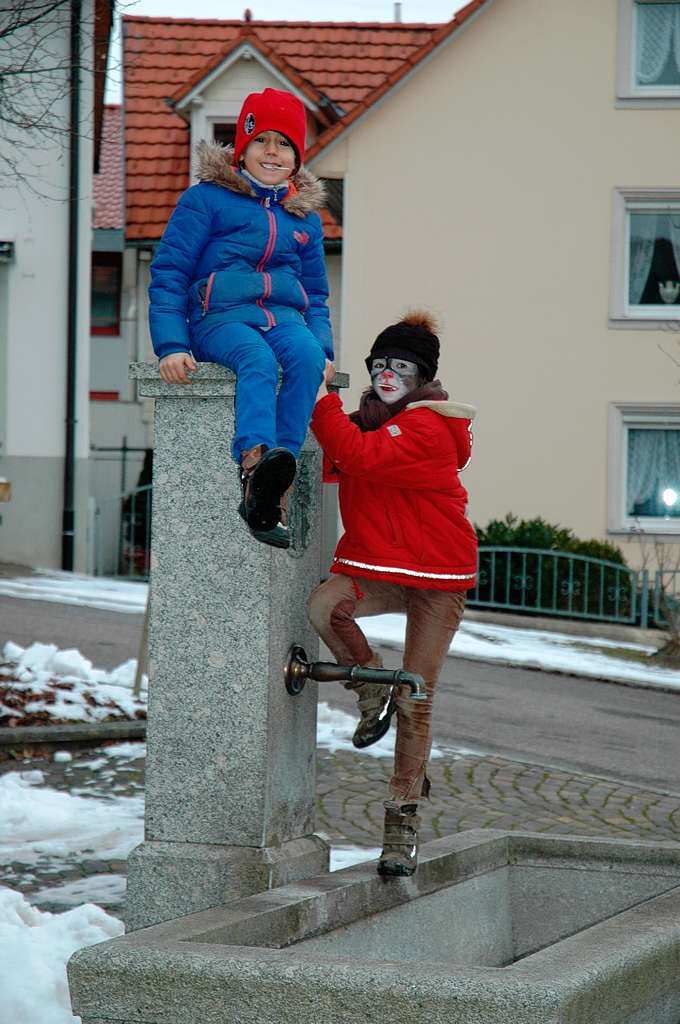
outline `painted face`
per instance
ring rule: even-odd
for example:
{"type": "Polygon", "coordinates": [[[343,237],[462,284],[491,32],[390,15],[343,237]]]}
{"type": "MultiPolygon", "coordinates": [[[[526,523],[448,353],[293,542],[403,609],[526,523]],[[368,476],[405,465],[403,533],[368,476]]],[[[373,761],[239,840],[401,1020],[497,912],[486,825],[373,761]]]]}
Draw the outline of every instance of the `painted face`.
{"type": "Polygon", "coordinates": [[[419,369],[416,363],[399,358],[385,357],[380,357],[372,360],[371,367],[371,380],[373,389],[383,402],[389,405],[398,401],[415,389],[419,383],[419,369]]]}
{"type": "Polygon", "coordinates": [[[257,135],[250,141],[243,154],[243,162],[247,171],[258,181],[267,186],[273,186],[281,184],[288,179],[294,170],[296,161],[295,150],[286,137],[276,131],[266,131],[257,135]]]}

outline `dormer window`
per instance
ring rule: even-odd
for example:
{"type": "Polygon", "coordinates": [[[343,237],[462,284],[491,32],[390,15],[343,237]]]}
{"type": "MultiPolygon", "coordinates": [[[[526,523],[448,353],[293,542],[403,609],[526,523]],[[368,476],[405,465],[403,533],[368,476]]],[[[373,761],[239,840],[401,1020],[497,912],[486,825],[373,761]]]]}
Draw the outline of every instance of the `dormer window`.
{"type": "Polygon", "coordinates": [[[680,88],[680,2],[646,2],[646,0],[636,0],[634,7],[634,57],[635,85],[639,88],[680,88]]]}
{"type": "Polygon", "coordinates": [[[229,145],[233,145],[235,137],[236,125],[234,122],[216,122],[212,123],[213,141],[225,146],[229,145]]]}

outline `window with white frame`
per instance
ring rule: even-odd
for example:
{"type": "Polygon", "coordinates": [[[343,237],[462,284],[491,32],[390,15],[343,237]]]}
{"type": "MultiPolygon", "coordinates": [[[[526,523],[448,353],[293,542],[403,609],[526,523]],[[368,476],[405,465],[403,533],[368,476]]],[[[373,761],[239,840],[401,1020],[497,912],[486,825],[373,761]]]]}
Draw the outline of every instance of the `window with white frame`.
{"type": "Polygon", "coordinates": [[[614,248],[612,266],[613,271],[610,319],[613,326],[625,325],[627,320],[634,325],[653,326],[655,322],[677,322],[680,318],[680,190],[646,190],[636,191],[616,190],[615,197],[613,244],[614,248]]]}
{"type": "Polygon", "coordinates": [[[619,98],[637,100],[643,104],[647,101],[659,101],[677,105],[680,100],[680,0],[620,0],[619,98]]]}
{"type": "Polygon", "coordinates": [[[627,207],[627,307],[630,312],[660,314],[667,316],[670,312],[675,316],[680,305],[680,202],[667,204],[630,202],[627,207]],[[673,311],[667,307],[677,307],[673,311]]]}
{"type": "Polygon", "coordinates": [[[647,406],[632,404],[628,406],[615,406],[613,429],[614,455],[613,475],[610,479],[610,529],[625,531],[634,527],[659,532],[680,532],[680,406],[647,406]]]}

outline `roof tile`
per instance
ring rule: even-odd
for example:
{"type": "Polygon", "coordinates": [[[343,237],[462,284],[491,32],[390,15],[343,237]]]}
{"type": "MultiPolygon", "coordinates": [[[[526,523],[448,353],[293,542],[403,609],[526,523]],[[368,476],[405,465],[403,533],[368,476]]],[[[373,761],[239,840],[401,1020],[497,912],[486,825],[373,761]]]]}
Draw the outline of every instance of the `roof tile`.
{"type": "Polygon", "coordinates": [[[99,170],[93,177],[94,216],[92,225],[96,229],[114,229],[121,230],[124,226],[123,162],[122,114],[120,105],[106,105],[104,107],[99,170]]]}

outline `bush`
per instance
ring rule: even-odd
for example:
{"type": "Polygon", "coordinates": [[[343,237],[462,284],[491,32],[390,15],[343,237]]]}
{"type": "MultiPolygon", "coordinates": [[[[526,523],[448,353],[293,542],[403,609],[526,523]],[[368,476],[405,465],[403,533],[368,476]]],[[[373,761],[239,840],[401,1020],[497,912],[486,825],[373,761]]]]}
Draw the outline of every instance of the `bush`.
{"type": "Polygon", "coordinates": [[[622,551],[615,545],[605,541],[595,540],[582,541],[575,537],[571,529],[548,523],[540,517],[529,520],[519,520],[513,513],[508,513],[503,520],[491,520],[485,529],[475,524],[479,545],[490,547],[513,547],[560,551],[588,556],[614,562],[623,565],[627,564],[622,551]]]}
{"type": "Polygon", "coordinates": [[[580,541],[570,529],[549,523],[539,517],[529,520],[520,520],[511,513],[501,520],[492,520],[486,528],[476,527],[479,545],[486,548],[507,547],[585,556],[614,563],[622,569],[558,557],[548,558],[535,553],[485,551],[480,553],[478,586],[472,597],[484,604],[538,612],[556,612],[577,617],[626,619],[631,613],[631,578],[621,549],[607,542],[596,540],[580,541]]]}

